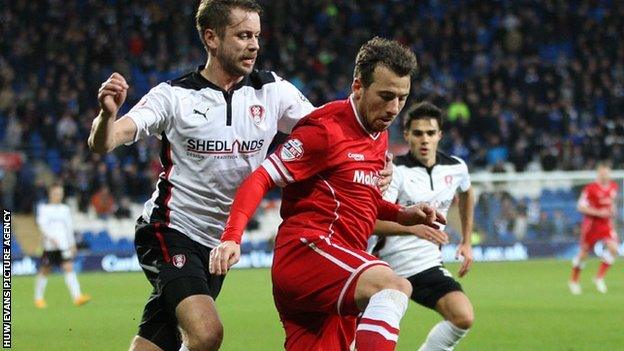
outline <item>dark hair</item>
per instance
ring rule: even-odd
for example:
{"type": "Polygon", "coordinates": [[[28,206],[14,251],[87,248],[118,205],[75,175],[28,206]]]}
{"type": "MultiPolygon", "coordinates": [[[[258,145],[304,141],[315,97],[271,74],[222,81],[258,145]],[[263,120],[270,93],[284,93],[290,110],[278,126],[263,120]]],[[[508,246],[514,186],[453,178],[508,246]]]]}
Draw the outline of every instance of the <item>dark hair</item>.
{"type": "Polygon", "coordinates": [[[362,85],[366,88],[370,86],[373,82],[373,72],[378,65],[385,66],[401,77],[413,74],[416,70],[417,66],[417,59],[413,52],[407,47],[393,40],[384,39],[379,37],[374,37],[361,46],[356,57],[354,76],[356,78],[360,78],[362,85]]]}
{"type": "Polygon", "coordinates": [[[409,109],[404,120],[404,130],[408,130],[410,128],[412,120],[427,119],[434,119],[437,121],[439,129],[441,130],[443,125],[443,114],[441,109],[435,105],[429,102],[425,101],[412,105],[409,109]]]}
{"type": "Polygon", "coordinates": [[[262,12],[262,8],[255,0],[201,0],[196,15],[196,27],[201,40],[206,48],[206,44],[203,37],[204,31],[209,28],[214,30],[219,37],[223,37],[226,28],[231,22],[230,13],[233,8],[239,8],[249,12],[255,12],[260,15],[262,12]]]}

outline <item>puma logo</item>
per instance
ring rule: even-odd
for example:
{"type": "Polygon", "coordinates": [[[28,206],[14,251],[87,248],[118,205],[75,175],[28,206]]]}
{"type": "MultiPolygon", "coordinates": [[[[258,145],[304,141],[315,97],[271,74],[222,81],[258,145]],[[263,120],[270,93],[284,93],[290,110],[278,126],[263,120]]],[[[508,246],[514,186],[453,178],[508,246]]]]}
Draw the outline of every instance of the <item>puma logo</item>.
{"type": "Polygon", "coordinates": [[[205,119],[209,119],[207,117],[207,112],[209,111],[210,107],[206,108],[206,111],[202,113],[202,112],[196,109],[193,110],[193,113],[196,114],[203,116],[205,119]]]}

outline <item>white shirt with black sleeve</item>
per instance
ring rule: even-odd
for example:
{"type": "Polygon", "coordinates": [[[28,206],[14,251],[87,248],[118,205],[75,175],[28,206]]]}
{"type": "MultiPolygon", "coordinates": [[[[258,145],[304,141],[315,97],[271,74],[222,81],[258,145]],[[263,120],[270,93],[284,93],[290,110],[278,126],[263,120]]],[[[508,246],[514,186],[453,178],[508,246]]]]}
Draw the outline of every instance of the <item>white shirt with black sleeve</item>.
{"type": "MultiPolygon", "coordinates": [[[[383,195],[386,200],[406,206],[425,203],[435,208],[446,216],[457,191],[463,192],[468,191],[471,185],[468,169],[464,161],[457,157],[438,152],[436,156],[436,162],[432,167],[427,168],[409,153],[405,155],[397,157],[394,162],[393,178],[389,188],[383,195]]],[[[374,252],[380,259],[389,263],[395,272],[402,277],[410,277],[425,270],[442,264],[440,247],[432,242],[411,235],[405,236],[373,237],[369,242],[369,250],[374,252]]]]}
{"type": "Polygon", "coordinates": [[[179,231],[199,243],[209,247],[218,245],[235,193],[241,182],[264,161],[269,145],[277,132],[290,133],[297,121],[315,108],[295,86],[270,71],[253,71],[228,92],[204,78],[200,73],[202,66],[196,71],[174,80],[153,87],[126,115],[133,120],[138,130],[134,141],[152,134],[162,139],[160,158],[164,169],[160,175],[153,196],[145,203],[143,217],[148,222],[160,222],[179,231]]]}

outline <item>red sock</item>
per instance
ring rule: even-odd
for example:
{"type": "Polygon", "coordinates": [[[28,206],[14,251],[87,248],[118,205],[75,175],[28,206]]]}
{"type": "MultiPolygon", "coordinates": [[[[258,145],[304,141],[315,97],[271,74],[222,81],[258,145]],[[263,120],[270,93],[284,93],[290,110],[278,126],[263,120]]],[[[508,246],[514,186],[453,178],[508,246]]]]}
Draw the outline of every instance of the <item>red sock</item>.
{"type": "Polygon", "coordinates": [[[600,266],[598,272],[596,276],[597,279],[603,279],[603,278],[610,267],[612,265],[603,261],[600,266]]]}
{"type": "Polygon", "coordinates": [[[398,339],[399,329],[391,327],[390,325],[382,321],[365,318],[362,318],[358,326],[356,333],[356,349],[359,351],[394,351],[398,339]]]}
{"type": "Polygon", "coordinates": [[[578,282],[581,270],[581,268],[576,266],[574,267],[573,268],[571,277],[571,281],[576,282],[578,282]]]}

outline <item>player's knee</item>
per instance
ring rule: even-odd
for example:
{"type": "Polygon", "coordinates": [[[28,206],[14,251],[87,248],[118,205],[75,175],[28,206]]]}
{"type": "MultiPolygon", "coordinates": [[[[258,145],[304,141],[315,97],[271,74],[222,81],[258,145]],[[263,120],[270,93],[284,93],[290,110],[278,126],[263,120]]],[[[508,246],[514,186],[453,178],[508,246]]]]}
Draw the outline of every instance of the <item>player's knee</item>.
{"type": "Polygon", "coordinates": [[[213,351],[219,349],[223,340],[223,328],[220,324],[217,326],[212,326],[209,328],[204,328],[201,330],[191,334],[189,332],[187,335],[187,346],[190,351],[213,351]]]}
{"type": "Polygon", "coordinates": [[[461,313],[455,315],[451,318],[450,322],[455,326],[458,328],[466,330],[471,328],[473,324],[474,320],[474,313],[468,310],[461,313]]]}

